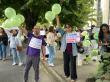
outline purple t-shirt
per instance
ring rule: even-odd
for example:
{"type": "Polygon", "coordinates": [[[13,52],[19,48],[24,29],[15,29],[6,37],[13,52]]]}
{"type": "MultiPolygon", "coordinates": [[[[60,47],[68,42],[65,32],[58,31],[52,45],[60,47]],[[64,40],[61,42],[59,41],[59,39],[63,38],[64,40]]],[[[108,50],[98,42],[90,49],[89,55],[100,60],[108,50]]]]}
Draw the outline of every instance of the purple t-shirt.
{"type": "MultiPolygon", "coordinates": [[[[37,56],[41,54],[40,53],[41,49],[38,49],[31,47],[28,45],[27,50],[27,55],[33,56],[37,56]]],[[[28,35],[29,45],[32,38],[34,38],[42,40],[42,45],[45,46],[46,44],[45,40],[44,40],[43,36],[39,36],[37,37],[32,34],[33,33],[28,33],[27,37],[28,35]]],[[[37,43],[36,42],[36,44],[37,44],[37,43]]]]}

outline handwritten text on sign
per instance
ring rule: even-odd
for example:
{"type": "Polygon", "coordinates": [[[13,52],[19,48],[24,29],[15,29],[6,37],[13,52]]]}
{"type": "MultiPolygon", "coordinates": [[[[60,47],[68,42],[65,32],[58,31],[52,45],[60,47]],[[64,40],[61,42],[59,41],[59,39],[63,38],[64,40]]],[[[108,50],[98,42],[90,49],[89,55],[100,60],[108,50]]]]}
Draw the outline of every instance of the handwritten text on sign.
{"type": "Polygon", "coordinates": [[[32,37],[31,42],[30,40],[29,46],[36,49],[41,49],[42,41],[43,40],[39,39],[32,37]]]}
{"type": "Polygon", "coordinates": [[[77,33],[68,33],[66,36],[66,42],[69,43],[75,43],[80,42],[80,35],[77,31],[77,33]]]}

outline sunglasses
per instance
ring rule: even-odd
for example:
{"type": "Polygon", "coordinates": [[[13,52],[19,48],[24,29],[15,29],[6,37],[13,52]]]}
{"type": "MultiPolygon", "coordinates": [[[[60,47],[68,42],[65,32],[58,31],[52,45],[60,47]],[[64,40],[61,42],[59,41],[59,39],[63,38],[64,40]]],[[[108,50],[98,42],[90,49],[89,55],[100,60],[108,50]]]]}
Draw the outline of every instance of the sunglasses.
{"type": "Polygon", "coordinates": [[[106,29],[101,29],[104,30],[108,30],[106,29]]]}

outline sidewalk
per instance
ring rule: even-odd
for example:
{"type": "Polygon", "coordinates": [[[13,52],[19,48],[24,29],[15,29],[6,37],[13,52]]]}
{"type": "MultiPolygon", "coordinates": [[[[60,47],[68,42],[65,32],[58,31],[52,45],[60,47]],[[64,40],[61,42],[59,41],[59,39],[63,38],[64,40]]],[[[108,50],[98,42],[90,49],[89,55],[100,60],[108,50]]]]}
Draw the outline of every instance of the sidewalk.
{"type": "MultiPolygon", "coordinates": [[[[55,76],[58,80],[58,82],[70,82],[70,80],[66,79],[65,77],[64,79],[63,65],[63,53],[62,55],[61,51],[57,51],[57,53],[55,59],[55,67],[49,67],[47,63],[43,63],[44,66],[48,71],[49,72],[53,75],[54,75],[54,78],[55,76]]],[[[77,66],[78,78],[77,82],[86,82],[86,79],[92,76],[96,73],[97,62],[91,62],[87,65],[77,66]]]]}

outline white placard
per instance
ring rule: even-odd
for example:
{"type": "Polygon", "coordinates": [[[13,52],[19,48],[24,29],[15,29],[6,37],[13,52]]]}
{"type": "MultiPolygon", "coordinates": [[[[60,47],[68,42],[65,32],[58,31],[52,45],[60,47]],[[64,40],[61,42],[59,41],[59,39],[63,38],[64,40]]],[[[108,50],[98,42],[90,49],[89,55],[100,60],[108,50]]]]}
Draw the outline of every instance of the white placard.
{"type": "Polygon", "coordinates": [[[41,30],[40,33],[40,35],[46,35],[46,34],[45,30],[41,30]]]}
{"type": "Polygon", "coordinates": [[[36,49],[41,49],[42,44],[42,40],[40,39],[39,39],[32,37],[31,42],[30,40],[29,46],[36,49]]]}
{"type": "Polygon", "coordinates": [[[69,43],[75,43],[80,42],[80,35],[77,31],[76,33],[68,33],[66,36],[66,42],[69,43]]]}

